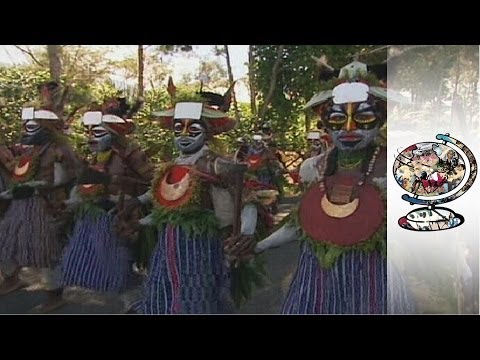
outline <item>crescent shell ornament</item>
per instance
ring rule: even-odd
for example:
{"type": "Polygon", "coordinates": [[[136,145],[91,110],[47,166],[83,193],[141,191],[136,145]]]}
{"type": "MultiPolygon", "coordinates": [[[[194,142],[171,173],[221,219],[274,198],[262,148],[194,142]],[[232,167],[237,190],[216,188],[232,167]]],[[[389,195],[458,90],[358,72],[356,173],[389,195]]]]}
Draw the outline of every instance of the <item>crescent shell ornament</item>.
{"type": "Polygon", "coordinates": [[[38,166],[38,162],[39,160],[37,156],[33,155],[22,155],[18,160],[13,170],[11,179],[12,183],[23,183],[33,179],[36,173],[38,166]]]}
{"type": "Polygon", "coordinates": [[[359,204],[359,200],[355,199],[349,203],[340,205],[335,204],[329,201],[326,194],[322,198],[321,202],[321,206],[325,213],[329,216],[335,218],[344,218],[349,216],[354,213],[357,209],[359,204]]]}
{"type": "Polygon", "coordinates": [[[14,169],[14,175],[18,177],[22,177],[27,174],[28,171],[30,167],[30,161],[28,161],[22,166],[19,164],[16,165],[14,169]]]}
{"type": "Polygon", "coordinates": [[[190,187],[191,179],[190,175],[187,173],[181,180],[175,183],[171,184],[167,183],[167,176],[164,176],[161,182],[160,187],[160,193],[163,198],[169,201],[175,201],[181,198],[186,194],[190,187]]]}

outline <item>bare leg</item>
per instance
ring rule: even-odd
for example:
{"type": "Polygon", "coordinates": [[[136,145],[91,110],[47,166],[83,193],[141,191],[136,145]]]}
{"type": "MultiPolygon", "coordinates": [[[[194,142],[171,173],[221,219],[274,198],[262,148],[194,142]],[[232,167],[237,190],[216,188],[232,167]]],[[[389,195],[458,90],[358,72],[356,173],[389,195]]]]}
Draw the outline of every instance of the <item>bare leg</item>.
{"type": "Polygon", "coordinates": [[[63,296],[63,288],[57,288],[57,289],[45,291],[47,295],[47,302],[39,305],[30,310],[29,313],[45,314],[55,310],[63,306],[67,303],[63,296]]]}
{"type": "Polygon", "coordinates": [[[25,286],[24,285],[19,279],[20,267],[15,267],[13,271],[9,274],[3,274],[4,278],[4,280],[0,285],[0,296],[6,295],[15,291],[25,286]]]}

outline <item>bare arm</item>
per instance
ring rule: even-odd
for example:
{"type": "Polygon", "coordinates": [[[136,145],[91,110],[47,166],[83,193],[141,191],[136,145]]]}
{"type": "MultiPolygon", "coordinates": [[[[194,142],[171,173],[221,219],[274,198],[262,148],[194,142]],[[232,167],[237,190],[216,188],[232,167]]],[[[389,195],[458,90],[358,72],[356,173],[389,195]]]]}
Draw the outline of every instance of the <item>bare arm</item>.
{"type": "Polygon", "coordinates": [[[253,235],[255,232],[257,224],[258,213],[257,208],[254,204],[248,204],[243,207],[241,215],[241,234],[246,235],[253,235]]]}
{"type": "Polygon", "coordinates": [[[81,168],[81,164],[79,159],[76,155],[71,147],[66,145],[62,145],[56,149],[56,157],[54,165],[54,181],[53,186],[56,187],[64,185],[68,183],[77,177],[76,171],[81,168]]]}
{"type": "Polygon", "coordinates": [[[278,247],[286,243],[291,242],[298,239],[297,228],[290,225],[286,224],[266,238],[258,243],[255,248],[255,252],[258,253],[262,252],[266,250],[274,247],[278,247]]]}
{"type": "Polygon", "coordinates": [[[72,188],[69,195],[69,198],[66,200],[64,202],[67,207],[67,211],[72,211],[79,207],[82,203],[83,201],[78,191],[78,185],[72,188]]]}
{"type": "Polygon", "coordinates": [[[141,195],[137,197],[137,199],[140,203],[144,205],[148,205],[152,203],[153,201],[153,196],[150,190],[148,190],[148,191],[141,195]]]}

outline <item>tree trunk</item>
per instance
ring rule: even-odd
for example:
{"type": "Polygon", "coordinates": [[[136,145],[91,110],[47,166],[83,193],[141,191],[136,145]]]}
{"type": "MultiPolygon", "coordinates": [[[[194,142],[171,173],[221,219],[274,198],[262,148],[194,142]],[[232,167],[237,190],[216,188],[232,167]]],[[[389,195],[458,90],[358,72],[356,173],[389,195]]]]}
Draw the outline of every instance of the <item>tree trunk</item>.
{"type": "Polygon", "coordinates": [[[273,97],[275,91],[278,73],[282,62],[282,57],[283,53],[284,45],[279,45],[277,49],[277,57],[273,67],[269,90],[266,97],[263,105],[259,113],[259,119],[262,119],[266,113],[269,105],[273,97]]]}
{"type": "Polygon", "coordinates": [[[143,45],[138,45],[138,96],[143,98],[144,94],[144,49],[143,45]]]}
{"type": "Polygon", "coordinates": [[[310,131],[311,125],[311,120],[312,120],[310,116],[309,112],[305,112],[305,131],[308,133],[310,131]]]}
{"type": "Polygon", "coordinates": [[[54,111],[58,114],[63,113],[64,107],[65,97],[67,93],[66,88],[65,90],[61,84],[61,78],[63,71],[62,63],[61,58],[61,49],[62,49],[60,45],[47,45],[47,50],[49,62],[49,67],[51,80],[57,82],[60,86],[52,95],[51,102],[52,100],[54,111]]]}
{"type": "Polygon", "coordinates": [[[250,100],[251,112],[254,117],[257,113],[256,100],[256,90],[254,80],[254,60],[253,56],[252,45],[249,45],[248,58],[248,64],[249,72],[248,74],[249,78],[250,96],[250,100]]]}
{"type": "MultiPolygon", "coordinates": [[[[231,65],[229,52],[228,45],[224,45],[225,52],[226,56],[227,68],[229,80],[229,85],[230,87],[234,84],[234,79],[232,70],[231,65]]],[[[236,96],[234,89],[232,91],[232,98],[234,107],[235,115],[237,122],[240,122],[240,117],[236,96]]]]}
{"type": "Polygon", "coordinates": [[[51,79],[59,83],[60,83],[62,73],[61,52],[61,46],[59,45],[47,45],[47,50],[48,54],[49,62],[50,73],[51,79]]]}

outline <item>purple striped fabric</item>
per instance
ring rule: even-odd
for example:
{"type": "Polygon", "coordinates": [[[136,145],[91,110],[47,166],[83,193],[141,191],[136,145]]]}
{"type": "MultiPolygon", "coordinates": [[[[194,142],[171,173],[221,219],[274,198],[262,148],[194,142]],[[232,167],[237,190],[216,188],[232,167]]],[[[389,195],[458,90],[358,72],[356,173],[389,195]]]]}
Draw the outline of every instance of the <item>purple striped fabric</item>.
{"type": "Polygon", "coordinates": [[[113,219],[111,215],[104,214],[94,219],[87,215],[76,222],[73,233],[68,244],[65,249],[62,261],[62,282],[64,286],[77,286],[97,291],[119,293],[127,288],[131,273],[131,256],[129,250],[121,244],[118,237],[111,229],[113,219]]]}
{"type": "Polygon", "coordinates": [[[151,259],[151,266],[144,290],[145,297],[137,302],[131,307],[139,313],[148,314],[203,314],[226,313],[232,312],[229,282],[229,273],[225,264],[223,248],[221,239],[205,236],[187,236],[183,230],[179,227],[167,225],[159,234],[158,242],[151,259]]]}
{"type": "Polygon", "coordinates": [[[350,251],[342,255],[331,268],[325,269],[320,266],[317,259],[308,242],[304,242],[297,270],[293,279],[282,309],[282,314],[383,314],[387,312],[387,267],[386,257],[377,252],[350,251]]]}
{"type": "Polygon", "coordinates": [[[44,199],[40,197],[37,196],[24,199],[13,200],[0,223],[0,261],[14,261],[17,265],[38,268],[52,268],[58,261],[62,253],[61,237],[54,224],[54,220],[49,214],[50,212],[44,199]]]}

